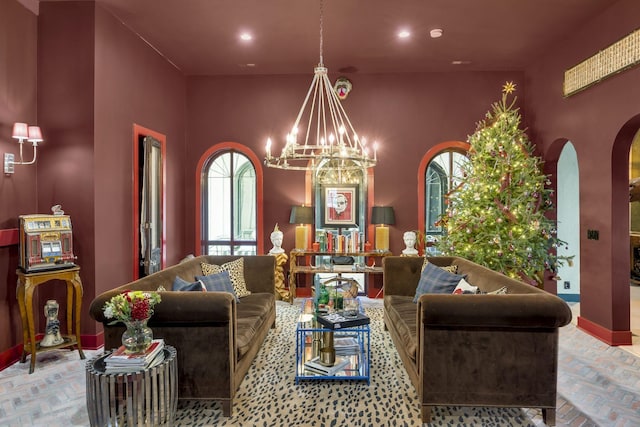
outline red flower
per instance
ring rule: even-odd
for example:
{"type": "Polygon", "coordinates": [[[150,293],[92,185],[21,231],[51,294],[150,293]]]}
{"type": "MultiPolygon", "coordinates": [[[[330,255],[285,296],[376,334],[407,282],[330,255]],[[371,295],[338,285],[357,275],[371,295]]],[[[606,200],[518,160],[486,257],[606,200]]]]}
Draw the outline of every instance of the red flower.
{"type": "Polygon", "coordinates": [[[131,311],[131,316],[132,320],[143,320],[149,317],[149,313],[150,305],[148,300],[144,299],[142,300],[136,300],[133,304],[131,311]]]}

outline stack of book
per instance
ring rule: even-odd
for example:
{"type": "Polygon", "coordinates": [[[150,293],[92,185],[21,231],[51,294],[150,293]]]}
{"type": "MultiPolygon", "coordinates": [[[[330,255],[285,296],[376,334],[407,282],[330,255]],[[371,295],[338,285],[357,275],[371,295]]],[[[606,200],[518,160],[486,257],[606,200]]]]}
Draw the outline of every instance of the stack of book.
{"type": "Polygon", "coordinates": [[[164,339],[154,339],[148,349],[143,353],[126,354],[124,345],[118,348],[105,358],[105,373],[118,373],[135,372],[141,370],[148,369],[158,365],[164,360],[164,339]]]}
{"type": "Polygon", "coordinates": [[[359,347],[358,342],[356,338],[352,336],[346,336],[342,337],[334,337],[334,347],[337,355],[343,356],[356,355],[359,351],[359,347]]]}
{"type": "Polygon", "coordinates": [[[312,373],[328,376],[333,376],[340,371],[349,364],[349,359],[341,357],[336,357],[335,362],[332,366],[326,366],[320,363],[319,357],[316,357],[304,363],[305,370],[306,370],[312,373]]]}

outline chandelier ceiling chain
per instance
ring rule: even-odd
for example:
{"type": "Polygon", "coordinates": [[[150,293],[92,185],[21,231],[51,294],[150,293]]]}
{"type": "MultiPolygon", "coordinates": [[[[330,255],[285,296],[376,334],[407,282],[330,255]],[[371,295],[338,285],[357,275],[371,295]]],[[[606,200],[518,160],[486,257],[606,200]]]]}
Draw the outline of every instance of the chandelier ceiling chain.
{"type": "Polygon", "coordinates": [[[280,156],[273,156],[271,152],[272,142],[270,137],[267,141],[266,148],[265,164],[269,167],[292,170],[313,170],[329,161],[332,167],[343,169],[363,169],[375,166],[377,162],[377,143],[374,143],[373,156],[369,154],[366,138],[358,136],[328,78],[328,69],[324,66],[323,55],[324,40],[323,35],[323,22],[324,9],[322,0],[320,0],[320,11],[319,65],[314,69],[314,76],[305,99],[283,147],[280,156]],[[303,145],[298,143],[299,127],[306,110],[311,97],[303,145]]]}

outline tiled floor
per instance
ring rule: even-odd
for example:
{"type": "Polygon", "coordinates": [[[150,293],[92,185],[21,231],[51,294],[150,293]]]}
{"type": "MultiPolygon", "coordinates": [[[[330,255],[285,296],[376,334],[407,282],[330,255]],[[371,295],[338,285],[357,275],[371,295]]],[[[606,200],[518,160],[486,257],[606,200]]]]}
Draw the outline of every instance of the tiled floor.
{"type": "MultiPolygon", "coordinates": [[[[640,357],[640,285],[630,284],[630,327],[632,334],[632,346],[620,346],[620,348],[630,352],[640,357]]],[[[577,324],[577,318],[580,313],[580,303],[571,304],[573,315],[572,323],[577,324]]]]}

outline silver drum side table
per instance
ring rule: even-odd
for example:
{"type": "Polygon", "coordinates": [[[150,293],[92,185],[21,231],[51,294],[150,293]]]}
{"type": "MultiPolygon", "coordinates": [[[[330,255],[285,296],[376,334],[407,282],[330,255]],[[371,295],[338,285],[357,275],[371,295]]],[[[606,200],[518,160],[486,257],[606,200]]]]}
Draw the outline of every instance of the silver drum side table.
{"type": "Polygon", "coordinates": [[[178,395],[177,360],[175,347],[165,346],[164,351],[165,357],[164,361],[155,367],[134,372],[124,373],[105,373],[105,359],[111,352],[107,352],[88,361],[86,365],[86,399],[89,418],[91,426],[172,426],[177,406],[178,395]]]}

